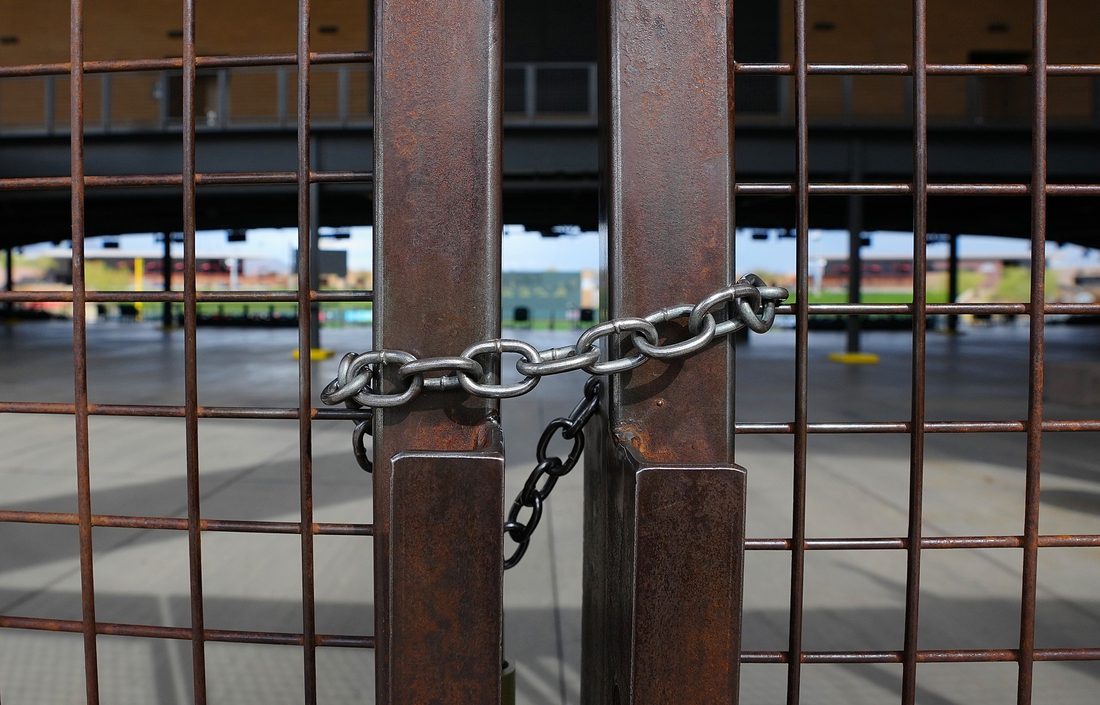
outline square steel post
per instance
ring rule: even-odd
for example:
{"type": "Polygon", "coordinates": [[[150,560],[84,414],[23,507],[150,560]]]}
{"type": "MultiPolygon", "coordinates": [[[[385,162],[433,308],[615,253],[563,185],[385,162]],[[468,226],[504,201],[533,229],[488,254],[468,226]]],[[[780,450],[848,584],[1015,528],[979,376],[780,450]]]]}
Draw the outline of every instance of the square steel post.
{"type": "MultiPolygon", "coordinates": [[[[14,247],[8,246],[5,250],[5,292],[14,292],[14,247]]],[[[3,310],[10,314],[14,309],[14,303],[10,300],[6,300],[3,305],[3,310]]]]}
{"type": "MultiPolygon", "coordinates": [[[[375,348],[404,350],[418,357],[457,355],[473,342],[499,336],[500,316],[502,0],[456,3],[449,0],[381,0],[376,4],[375,67],[375,348]]],[[[471,397],[461,391],[424,394],[407,406],[382,410],[375,418],[374,524],[375,540],[377,703],[390,705],[438,702],[475,705],[499,702],[502,647],[503,458],[494,401],[471,397]]],[[[383,392],[402,386],[392,365],[386,367],[383,392]]]]}
{"type": "MultiPolygon", "coordinates": [[[[744,526],[745,471],[733,464],[733,343],[724,338],[696,355],[667,364],[657,359],[612,380],[586,459],[582,702],[587,704],[736,703],[738,692],[744,526]]],[[[601,13],[602,111],[602,171],[601,224],[606,236],[602,306],[606,317],[642,316],[666,306],[695,302],[733,281],[732,24],[731,5],[725,0],[603,0],[601,13]]],[[[684,320],[658,328],[669,341],[688,337],[684,320]]],[[[629,352],[625,337],[610,345],[615,358],[629,352]]]]}
{"type": "MultiPolygon", "coordinates": [[[[861,302],[862,268],[861,250],[863,246],[864,198],[861,193],[848,196],[848,220],[849,242],[848,303],[857,304],[861,302]]],[[[861,183],[863,179],[863,149],[861,140],[857,137],[852,139],[849,145],[849,183],[861,183]]],[[[861,349],[861,337],[862,321],[860,315],[849,315],[847,319],[847,353],[859,353],[861,349]]]]}

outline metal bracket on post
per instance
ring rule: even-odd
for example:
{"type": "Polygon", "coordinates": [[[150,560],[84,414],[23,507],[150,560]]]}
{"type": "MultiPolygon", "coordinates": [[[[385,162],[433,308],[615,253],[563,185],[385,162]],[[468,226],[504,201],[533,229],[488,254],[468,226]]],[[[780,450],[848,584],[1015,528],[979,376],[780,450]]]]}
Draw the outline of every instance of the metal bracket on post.
{"type": "Polygon", "coordinates": [[[584,648],[582,703],[605,705],[654,705],[672,703],[736,703],[738,696],[744,542],[746,470],[735,465],[653,463],[645,460],[627,438],[612,438],[605,424],[595,423],[593,451],[585,463],[596,462],[597,472],[586,471],[584,648]]]}
{"type": "MultiPolygon", "coordinates": [[[[661,703],[735,704],[738,700],[746,471],[733,464],[733,341],[723,337],[689,358],[654,361],[610,380],[585,458],[585,546],[581,701],[587,705],[647,705],[661,703]]],[[[607,234],[603,307],[606,318],[639,317],[660,306],[697,300],[734,282],[732,16],[727,0],[706,0],[686,5],[678,0],[602,0],[601,215],[607,234]]],[[[687,339],[694,331],[674,320],[656,328],[669,344],[687,339]]],[[[630,335],[611,340],[608,359],[634,355],[630,335]]]]}
{"type": "Polygon", "coordinates": [[[502,436],[495,420],[485,426],[488,443],[484,448],[468,452],[405,451],[394,455],[389,466],[391,492],[389,562],[389,629],[387,650],[391,665],[391,701],[397,703],[492,703],[500,697],[503,578],[503,537],[501,526],[504,498],[504,460],[502,436]]]}

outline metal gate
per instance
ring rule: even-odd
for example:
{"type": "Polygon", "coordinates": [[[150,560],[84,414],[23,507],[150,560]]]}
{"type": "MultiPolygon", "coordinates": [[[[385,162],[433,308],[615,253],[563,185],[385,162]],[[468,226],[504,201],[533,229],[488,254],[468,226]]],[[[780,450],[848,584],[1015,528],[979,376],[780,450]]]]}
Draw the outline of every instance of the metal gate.
{"type": "MultiPolygon", "coordinates": [[[[918,663],[1006,661],[1018,663],[1018,704],[1030,704],[1035,661],[1100,660],[1100,644],[1094,648],[1035,648],[1036,569],[1040,548],[1100,546],[1100,535],[1039,535],[1039,486],[1043,433],[1100,430],[1100,420],[1048,420],[1043,413],[1044,313],[1098,313],[1096,304],[1052,304],[1044,300],[1046,196],[1100,194],[1100,185],[1046,183],[1047,81],[1049,75],[1100,75],[1100,66],[1047,64],[1047,0],[1034,0],[1032,65],[938,65],[927,62],[927,0],[913,0],[913,58],[908,64],[808,64],[806,0],[794,0],[794,64],[734,63],[731,1],[604,0],[601,11],[602,214],[606,243],[602,317],[618,320],[568,349],[541,352],[500,341],[502,1],[378,0],[373,53],[323,54],[310,50],[310,0],[299,0],[297,54],[224,57],[195,56],[195,0],[183,0],[183,58],[84,62],[84,0],[71,0],[70,62],[0,68],[0,75],[70,77],[71,177],[0,180],[0,189],[72,188],[73,292],[18,291],[0,294],[8,302],[67,301],[74,305],[75,404],[2,401],[0,413],[73,414],[77,431],[78,513],[1,512],[0,521],[79,526],[83,619],[75,622],[0,615],[0,627],[83,633],[87,702],[99,703],[97,634],[191,641],[195,702],[206,702],[205,643],[218,641],[302,646],[306,703],[317,701],[316,651],[320,647],[374,648],[378,703],[487,703],[499,700],[505,535],[525,539],[537,518],[503,527],[504,453],[495,398],[519,393],[494,386],[505,351],[525,358],[528,379],[567,367],[532,367],[554,361],[611,373],[590,355],[601,336],[606,361],[625,361],[648,347],[634,371],[605,376],[586,454],[584,700],[590,703],[737,702],[740,663],[787,663],[787,702],[799,703],[802,663],[901,663],[904,705],[915,703],[918,663]],[[314,408],[309,315],[299,315],[299,403],[297,409],[200,407],[197,390],[196,309],[198,302],[295,302],[302,314],[326,301],[375,301],[375,353],[356,369],[376,372],[364,408],[314,408]],[[734,422],[733,345],[726,337],[698,342],[706,326],[760,321],[776,291],[733,281],[734,204],[738,194],[791,196],[796,209],[797,283],[794,302],[773,311],[796,319],[795,408],[792,422],[734,422]],[[809,305],[809,212],[813,195],[911,196],[914,215],[914,303],[809,305]],[[928,76],[1028,75],[1034,88],[1031,184],[928,183],[928,76]],[[1031,302],[1008,304],[928,304],[926,247],[928,197],[1031,194],[1031,302]],[[807,84],[809,75],[912,76],[913,183],[810,183],[807,84]],[[298,293],[199,292],[195,283],[195,191],[200,185],[284,182],[298,185],[298,293]],[[811,423],[808,414],[808,323],[818,313],[858,316],[887,313],[913,317],[911,415],[894,422],[811,423]],[[927,317],[945,314],[1030,315],[1029,406],[1024,420],[927,422],[925,405],[927,317]],[[297,66],[298,167],[296,172],[197,173],[195,163],[196,70],[235,66],[297,66]],[[909,531],[906,536],[851,539],[806,537],[806,473],[809,434],[908,434],[910,441],[909,531]],[[922,536],[925,434],[974,432],[1027,434],[1026,518],[1019,536],[922,536]],[[84,269],[84,193],[89,187],[183,186],[184,291],[160,293],[88,291],[84,269]],[[1019,548],[1024,553],[1019,648],[998,650],[920,650],[918,639],[922,551],[959,548],[1019,548]],[[198,423],[200,418],[298,419],[301,523],[205,519],[199,501],[198,423]],[[86,74],[169,69],[182,71],[183,164],[179,175],[96,176],[84,174],[84,83],[86,74]],[[907,557],[904,642],[892,651],[809,652],[802,645],[806,551],[905,550],[907,557]],[[181,407],[89,404],[85,305],[123,301],[183,303],[186,399],[181,407]],[[264,633],[206,629],[203,613],[202,534],[211,530],[301,535],[302,632],[264,633]],[[91,415],[178,417],[186,420],[187,518],[123,517],[92,514],[87,426],[91,415]],[[191,628],[97,622],[92,564],[93,526],[186,531],[189,539],[191,628]],[[375,70],[374,173],[315,171],[311,162],[310,73],[316,63],[374,62],[375,70]],[[311,281],[311,186],[374,179],[376,291],[319,291],[311,281]],[[786,184],[738,183],[734,170],[734,81],[747,74],[793,76],[797,180],[786,184]],[[371,526],[314,522],[311,437],[313,422],[333,419],[373,423],[375,520],[371,526]],[[321,635],[315,630],[314,535],[374,537],[376,636],[321,635]],[[794,519],[789,538],[744,538],[745,471],[733,464],[735,434],[793,435],[794,519]],[[743,548],[791,553],[789,648],[777,652],[740,650],[743,548]],[[637,320],[659,327],[663,347],[637,320]]],[[[525,502],[537,515],[551,483],[525,502]]]]}

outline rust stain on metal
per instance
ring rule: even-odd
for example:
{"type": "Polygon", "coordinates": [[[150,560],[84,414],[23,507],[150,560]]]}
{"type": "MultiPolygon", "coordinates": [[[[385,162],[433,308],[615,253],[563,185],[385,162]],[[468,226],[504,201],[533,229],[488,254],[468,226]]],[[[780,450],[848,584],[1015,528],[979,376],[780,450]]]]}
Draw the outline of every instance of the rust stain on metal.
{"type": "MultiPolygon", "coordinates": [[[[500,101],[502,9],[500,0],[458,3],[441,0],[406,2],[383,0],[376,5],[375,219],[376,287],[374,346],[405,350],[419,357],[456,355],[474,341],[499,337],[501,205],[500,101]]],[[[474,398],[461,391],[422,396],[403,408],[382,410],[375,418],[375,559],[377,655],[376,700],[381,704],[442,702],[480,704],[500,698],[501,591],[479,592],[502,574],[503,477],[489,473],[475,482],[481,495],[461,485],[464,462],[447,456],[486,446],[485,424],[497,414],[495,400],[474,398]],[[486,530],[487,501],[493,506],[495,540],[475,541],[465,532],[486,530]],[[408,451],[433,452],[435,459],[392,461],[408,451]],[[421,469],[437,468],[447,480],[434,486],[421,469]],[[430,516],[415,518],[424,501],[431,506],[430,516]]],[[[395,370],[386,370],[386,385],[399,385],[395,370]]]]}
{"type": "Polygon", "coordinates": [[[712,703],[736,702],[738,691],[745,496],[745,472],[738,467],[642,466],[635,469],[636,486],[635,623],[633,703],[640,705],[686,702],[712,703]]]}
{"type": "MultiPolygon", "coordinates": [[[[609,197],[605,199],[608,240],[609,311],[612,316],[639,315],[673,302],[694,300],[732,281],[732,214],[729,209],[733,175],[731,144],[728,130],[726,2],[711,0],[689,8],[680,3],[609,0],[604,7],[610,18],[604,56],[607,79],[617,85],[606,94],[615,95],[620,102],[605,114],[610,141],[605,166],[609,197]],[[684,78],[709,76],[683,86],[684,78]]],[[[733,347],[724,343],[672,366],[655,360],[612,385],[611,402],[617,415],[612,421],[645,430],[641,444],[647,457],[666,460],[727,462],[732,456],[732,425],[724,395],[713,395],[713,386],[729,378],[733,347]],[[657,406],[650,401],[658,392],[665,402],[657,406]]],[[[662,328],[669,340],[686,339],[684,327],[674,322],[662,328]]]]}
{"type": "MultiPolygon", "coordinates": [[[[593,432],[586,454],[584,653],[581,700],[602,705],[683,702],[736,702],[738,690],[743,534],[744,472],[729,464],[733,455],[732,379],[733,345],[726,339],[691,357],[669,363],[656,360],[612,380],[603,413],[606,425],[593,432]],[[711,544],[700,538],[713,529],[720,538],[711,544]]],[[[729,121],[728,4],[722,0],[709,0],[689,6],[675,0],[605,0],[604,76],[605,118],[602,213],[608,235],[605,264],[608,315],[635,317],[677,302],[695,300],[733,282],[733,169],[729,121]]],[[[671,344],[691,337],[682,321],[658,325],[659,336],[671,344]]],[[[628,336],[609,345],[614,358],[630,353],[628,336]]]]}
{"type": "Polygon", "coordinates": [[[620,423],[615,426],[613,430],[613,435],[616,442],[629,444],[637,450],[642,457],[646,457],[649,450],[649,445],[647,436],[634,425],[620,423]]]}
{"type": "Polygon", "coordinates": [[[500,697],[503,574],[503,536],[500,522],[504,508],[504,457],[498,444],[485,451],[465,454],[446,452],[416,452],[399,454],[390,465],[392,487],[391,572],[389,652],[391,673],[390,699],[399,703],[447,703],[475,705],[494,702],[500,697]]]}

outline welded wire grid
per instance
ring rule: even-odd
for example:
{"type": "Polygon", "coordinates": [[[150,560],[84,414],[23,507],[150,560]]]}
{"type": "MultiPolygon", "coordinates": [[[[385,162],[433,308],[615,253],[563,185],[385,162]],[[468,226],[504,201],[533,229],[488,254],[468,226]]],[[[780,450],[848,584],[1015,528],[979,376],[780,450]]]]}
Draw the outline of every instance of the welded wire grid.
{"type": "Polygon", "coordinates": [[[740,194],[790,194],[795,198],[797,279],[795,303],[778,310],[795,316],[795,406],[793,423],[738,423],[737,432],[793,434],[794,441],[793,525],[790,539],[747,539],[748,550],[784,550],[792,552],[788,651],[743,651],[743,663],[787,663],[787,704],[800,703],[801,663],[902,663],[902,704],[913,705],[916,698],[917,664],[939,662],[1018,662],[1018,705],[1031,704],[1034,661],[1100,660],[1100,639],[1094,648],[1035,649],[1037,559],[1039,548],[1100,546],[1099,535],[1041,536],[1038,531],[1042,434],[1046,432],[1100,431],[1100,420],[1058,421],[1043,418],[1044,314],[1097,314],[1098,304],[1047,304],[1045,298],[1046,196],[1100,195],[1100,184],[1047,184],[1047,76],[1100,75],[1100,65],[1054,64],[1047,63],[1047,1],[1033,0],[1033,57],[1031,65],[928,64],[927,57],[927,1],[913,0],[913,52],[911,64],[810,64],[807,55],[807,0],[794,0],[794,64],[734,64],[738,75],[793,75],[794,79],[796,148],[795,184],[738,183],[734,189],[740,194]],[[810,195],[901,194],[913,197],[913,304],[808,304],[810,195]],[[808,75],[899,75],[912,77],[914,173],[912,183],[809,183],[808,75]],[[927,304],[927,202],[929,196],[1031,195],[1031,279],[1029,304],[927,304]],[[906,422],[814,423],[808,422],[808,326],[810,314],[877,314],[911,315],[913,320],[911,418],[906,422]],[[1031,75],[1033,90],[1031,184],[928,183],[928,82],[929,75],[979,76],[1031,75]],[[1029,391],[1027,420],[927,422],[925,418],[926,342],[928,314],[1029,314],[1029,391]],[[908,532],[905,537],[807,539],[806,532],[806,476],[809,433],[907,433],[910,437],[908,532]],[[1026,496],[1023,533],[1017,536],[954,536],[927,538],[922,536],[925,433],[1026,433],[1026,496]],[[1022,592],[1019,648],[987,650],[918,650],[921,550],[965,548],[1023,548],[1022,592]],[[806,550],[872,550],[906,550],[907,556],[903,644],[901,650],[808,652],[803,649],[805,558],[806,550]]]}
{"type": "Polygon", "coordinates": [[[372,536],[372,524],[317,523],[313,519],[311,425],[314,419],[359,419],[362,412],[311,408],[310,308],[325,301],[372,301],[371,291],[314,291],[310,285],[310,184],[371,181],[371,172],[312,171],[310,149],[310,68],[317,63],[371,63],[371,52],[315,53],[310,50],[310,0],[298,0],[298,46],[295,54],[199,57],[195,53],[195,0],[183,0],[183,47],[182,58],[84,62],[84,0],[70,0],[70,62],[0,67],[0,76],[70,76],[71,176],[0,179],[0,189],[17,190],[71,188],[72,292],[25,291],[0,293],[0,300],[11,302],[72,302],[75,403],[0,402],[0,413],[70,414],[76,418],[78,513],[0,511],[0,521],[78,526],[82,621],[72,621],[0,615],[0,627],[83,633],[87,703],[99,703],[98,634],[191,640],[195,703],[207,701],[205,642],[301,645],[304,651],[304,701],[316,703],[316,647],[321,646],[373,648],[373,637],[316,633],[313,538],[315,534],[372,536]],[[198,292],[196,285],[196,187],[213,184],[292,184],[298,185],[298,290],[289,292],[198,292]],[[197,67],[297,66],[297,171],[291,172],[195,173],[195,109],[197,67]],[[197,389],[197,303],[212,302],[295,302],[298,308],[299,404],[297,408],[200,407],[197,389]],[[184,286],[182,292],[88,292],[84,268],[84,209],[86,188],[175,186],[183,187],[184,286]],[[204,418],[299,419],[300,522],[208,520],[201,515],[199,487],[198,420],[204,418]],[[182,69],[182,126],[183,160],[179,175],[85,176],[84,169],[84,77],[86,73],[117,73],[169,69],[182,69]],[[86,304],[100,302],[183,303],[185,406],[100,405],[88,403],[86,304]],[[301,634],[207,629],[204,624],[201,537],[203,531],[292,534],[301,535],[303,629],[301,634]],[[187,518],[92,515],[89,468],[89,419],[91,415],[181,418],[185,419],[187,518]],[[92,540],[92,527],[175,530],[188,532],[191,628],[96,622],[92,540]]]}
{"type": "MultiPolygon", "coordinates": [[[[796,317],[795,410],[793,423],[746,422],[737,424],[738,433],[794,435],[794,519],[790,538],[747,539],[747,550],[784,550],[792,553],[789,647],[786,651],[744,651],[743,663],[788,663],[787,703],[799,703],[801,663],[903,663],[902,703],[912,705],[916,696],[916,664],[935,662],[1019,662],[1018,704],[1030,703],[1034,661],[1100,660],[1100,649],[1036,649],[1034,643],[1037,556],[1039,548],[1100,546],[1100,535],[1040,536],[1038,530],[1042,432],[1100,431],[1100,420],[1044,420],[1042,398],[1045,314],[1096,314],[1100,304],[1046,303],[1044,295],[1046,195],[1100,195],[1100,184],[1048,184],[1046,177],[1047,76],[1100,75],[1100,65],[1047,64],[1047,1],[1035,0],[1033,65],[928,64],[925,0],[913,1],[913,60],[911,64],[810,64],[807,59],[806,0],[795,1],[795,63],[735,64],[737,75],[794,75],[797,174],[794,184],[737,183],[735,193],[795,196],[797,243],[797,303],[779,309],[796,317]],[[914,206],[914,292],[912,304],[808,304],[808,256],[810,195],[912,195],[914,206]],[[928,184],[927,76],[1031,75],[1034,87],[1032,180],[1030,184],[928,184]],[[809,183],[807,84],[808,75],[912,75],[914,134],[914,175],[912,183],[809,183]],[[912,415],[907,422],[808,423],[808,317],[812,314],[897,314],[913,316],[912,415]],[[1031,195],[1031,303],[926,303],[927,197],[932,196],[1031,195]],[[924,411],[926,336],[928,314],[1029,314],[1029,399],[1027,420],[926,422],[924,411]],[[909,529],[906,537],[807,539],[806,534],[806,452],[809,433],[906,433],[910,435],[909,529]],[[1025,521],[1022,536],[921,536],[924,434],[990,432],[1027,434],[1025,521]],[[986,650],[917,650],[921,550],[951,548],[1022,548],[1024,557],[1019,649],[986,650]],[[874,550],[907,550],[904,648],[896,651],[806,652],[802,647],[805,551],[810,550],[874,550]]],[[[75,403],[0,402],[0,412],[74,415],[77,441],[78,513],[0,511],[0,521],[79,526],[82,621],[0,616],[0,627],[83,633],[87,702],[99,703],[96,634],[192,640],[195,702],[206,702],[204,644],[210,641],[304,646],[305,702],[316,702],[316,646],[373,647],[373,637],[315,633],[313,535],[372,535],[372,525],[313,522],[311,428],[314,419],[358,419],[362,412],[311,408],[309,306],[328,301],[372,301],[370,291],[316,291],[310,289],[310,183],[370,181],[370,172],[314,171],[310,168],[310,67],[318,63],[370,63],[370,52],[316,53],[309,49],[310,0],[298,0],[298,53],[221,57],[195,56],[194,0],[184,0],[183,58],[84,62],[83,1],[71,0],[70,62],[0,67],[0,77],[70,75],[71,176],[0,179],[1,190],[71,188],[73,291],[0,291],[0,301],[73,303],[75,403]],[[200,292],[196,290],[195,190],[198,185],[243,184],[298,184],[298,292],[200,292]],[[197,68],[297,65],[298,166],[296,172],[195,173],[195,73],[197,68]],[[200,407],[197,396],[196,309],[199,302],[296,302],[299,310],[299,407],[295,408],[200,407]],[[84,274],[84,194],[86,188],[169,186],[183,186],[184,287],[182,292],[87,292],[84,274]],[[197,421],[204,418],[299,419],[301,522],[208,520],[200,515],[197,421]],[[182,69],[184,161],[179,175],[85,176],[83,152],[84,74],[182,69]],[[87,390],[85,304],[99,302],[183,303],[185,339],[185,406],[89,404],[87,390]],[[204,628],[200,538],[203,531],[301,534],[303,633],[250,632],[204,628]],[[90,501],[88,427],[90,415],[185,418],[188,518],[92,515],[90,501]],[[187,531],[189,536],[191,628],[96,622],[91,527],[109,527],[187,531]]]]}

